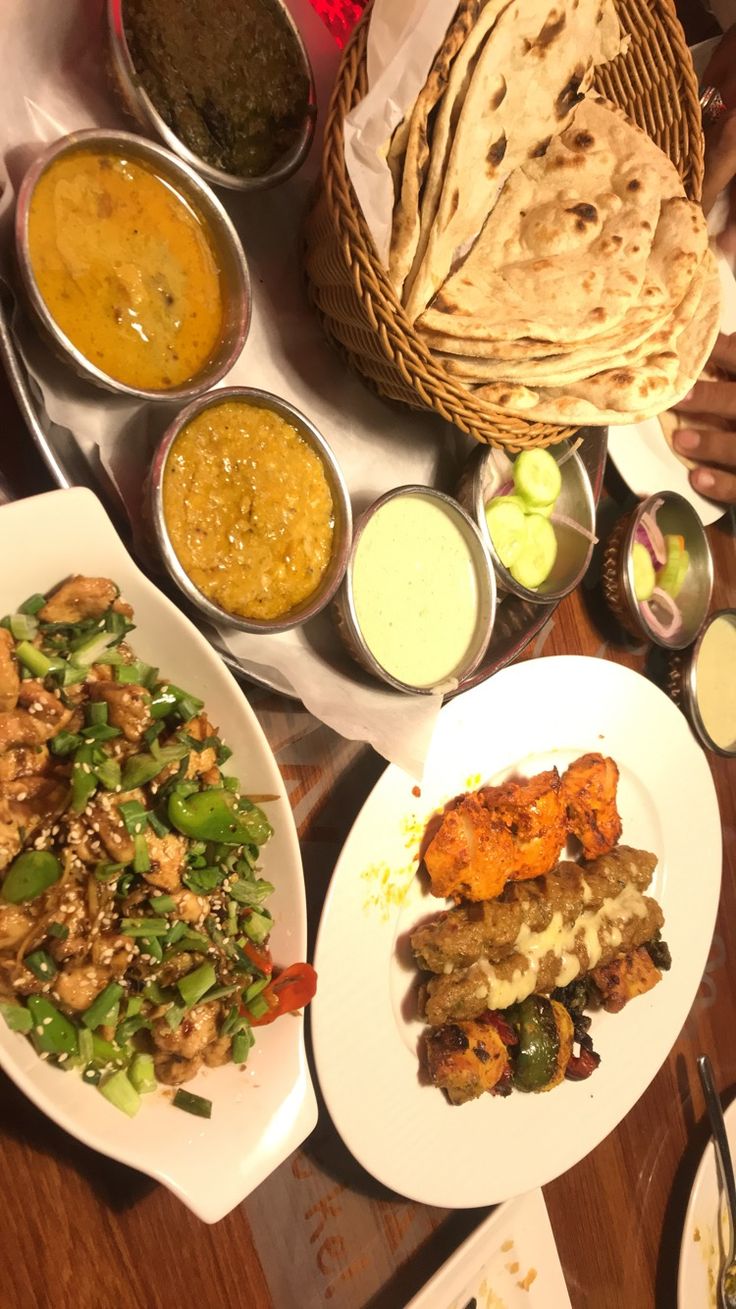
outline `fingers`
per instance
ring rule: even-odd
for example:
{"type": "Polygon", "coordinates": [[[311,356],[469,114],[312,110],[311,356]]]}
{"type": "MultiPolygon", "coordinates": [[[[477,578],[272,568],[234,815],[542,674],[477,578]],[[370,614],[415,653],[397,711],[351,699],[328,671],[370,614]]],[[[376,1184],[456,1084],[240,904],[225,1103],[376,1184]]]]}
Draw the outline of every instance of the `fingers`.
{"type": "Polygon", "coordinates": [[[716,416],[726,420],[736,419],[736,381],[699,381],[685,399],[677,404],[677,410],[692,414],[716,416]]]}
{"type": "Polygon", "coordinates": [[[690,473],[690,481],[694,489],[708,498],[723,504],[736,504],[736,475],[728,472],[703,467],[699,467],[690,473]]]}
{"type": "Polygon", "coordinates": [[[736,333],[729,334],[719,333],[711,355],[711,361],[729,372],[736,374],[736,333]]]}
{"type": "Polygon", "coordinates": [[[704,72],[702,82],[703,86],[714,86],[718,88],[725,103],[731,108],[736,107],[736,23],[726,33],[715,50],[704,72]]]}
{"type": "MultiPolygon", "coordinates": [[[[687,428],[676,431],[674,438],[675,447],[678,452],[701,463],[719,465],[723,467],[736,469],[736,432],[728,430],[698,430],[687,428]]],[[[715,468],[708,471],[716,473],[715,468]]]]}
{"type": "Polygon", "coordinates": [[[729,184],[736,174],[736,108],[721,116],[709,131],[706,138],[705,169],[702,204],[704,212],[708,214],[718,196],[729,184]]]}

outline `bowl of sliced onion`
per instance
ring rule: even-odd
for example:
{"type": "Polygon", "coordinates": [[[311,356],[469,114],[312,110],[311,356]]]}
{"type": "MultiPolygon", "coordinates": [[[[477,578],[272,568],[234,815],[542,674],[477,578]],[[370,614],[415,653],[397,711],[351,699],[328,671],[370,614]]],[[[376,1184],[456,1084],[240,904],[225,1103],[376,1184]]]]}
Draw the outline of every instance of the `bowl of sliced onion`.
{"type": "Polygon", "coordinates": [[[477,523],[495,569],[498,594],[511,593],[536,603],[556,602],[576,587],[587,570],[595,543],[595,499],[586,467],[572,444],[563,440],[549,449],[527,449],[513,459],[496,447],[479,446],[468,459],[456,496],[477,523]]]}
{"type": "Polygon", "coordinates": [[[633,635],[642,636],[667,649],[682,650],[693,642],[704,625],[710,605],[713,586],[713,562],[705,531],[695,508],[678,493],[663,492],[645,499],[636,509],[619,520],[606,544],[603,562],[603,589],[609,607],[624,627],[633,635]]]}

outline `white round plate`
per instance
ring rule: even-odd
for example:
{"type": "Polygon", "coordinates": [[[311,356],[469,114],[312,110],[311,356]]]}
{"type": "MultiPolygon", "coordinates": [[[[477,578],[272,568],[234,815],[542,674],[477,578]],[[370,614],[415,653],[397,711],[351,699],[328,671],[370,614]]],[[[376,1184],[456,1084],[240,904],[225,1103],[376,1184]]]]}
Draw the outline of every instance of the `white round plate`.
{"type": "Polygon", "coordinates": [[[441,710],[421,787],[395,765],[385,771],[365,804],[341,853],[323,910],[316,951],[319,991],[312,1007],[312,1033],[319,1080],[331,1116],[347,1147],[373,1176],[398,1193],[430,1205],[456,1208],[491,1205],[551,1181],[585,1156],[621,1121],[662,1065],[691,1007],[708,955],[718,903],[721,869],[721,834],[718,804],[708,764],[679,709],[653,684],[627,668],[597,659],[567,656],[532,660],[510,667],[441,710]],[[651,892],[662,905],[674,965],[657,987],[616,1015],[599,1013],[591,1030],[603,1062],[588,1082],[565,1082],[548,1095],[485,1096],[459,1107],[451,1106],[440,1091],[420,1082],[417,1042],[422,1029],[416,1018],[416,976],[407,933],[446,904],[430,895],[417,875],[418,852],[428,818],[457,793],[519,772],[529,775],[555,764],[561,769],[588,750],[612,755],[621,770],[618,797],[625,843],[655,852],[659,861],[651,892]],[[698,868],[698,896],[691,892],[693,869],[698,868]]]}
{"type": "MultiPolygon", "coordinates": [[[[205,1121],[173,1108],[164,1089],[146,1097],[136,1118],[129,1120],[75,1074],[63,1074],[38,1058],[27,1039],[11,1032],[0,1019],[0,1067],[31,1100],[60,1126],[90,1146],[161,1181],[204,1221],[217,1222],[238,1204],[302,1142],[317,1122],[316,1102],[305,1058],[302,1020],[285,1019],[260,1029],[245,1072],[234,1065],[202,1070],[187,1088],[214,1101],[211,1120],[205,1121]]],[[[242,780],[245,791],[278,797],[264,806],[275,830],[260,859],[263,876],[277,888],[269,903],[276,922],[270,945],[280,966],[306,958],[306,908],[300,852],[292,811],[276,761],[246,698],[216,653],[193,625],[134,565],[97,498],[86,488],[57,491],[0,507],[0,558],[9,563],[0,570],[0,615],[12,611],[29,595],[46,591],[73,572],[110,576],[134,608],[133,647],[141,658],[160,668],[163,674],[202,697],[212,722],[219,725],[234,754],[229,769],[242,780]]]]}
{"type": "MultiPolygon", "coordinates": [[[[608,430],[608,452],[620,475],[634,493],[642,499],[662,491],[673,491],[680,494],[694,506],[704,526],[718,521],[728,509],[701,496],[690,484],[689,471],[671,450],[664,436],[659,420],[655,418],[630,426],[611,426],[608,430]]],[[[716,250],[717,261],[722,290],[722,310],[721,331],[728,333],[736,330],[736,279],[723,254],[716,250]]]]}
{"type": "MultiPolygon", "coordinates": [[[[685,1219],[681,1244],[678,1278],[678,1309],[718,1309],[717,1288],[718,1274],[723,1262],[728,1238],[728,1219],[717,1167],[713,1143],[710,1139],[699,1164],[691,1192],[685,1219]]],[[[723,1112],[732,1156],[736,1159],[736,1100],[723,1112]]]]}

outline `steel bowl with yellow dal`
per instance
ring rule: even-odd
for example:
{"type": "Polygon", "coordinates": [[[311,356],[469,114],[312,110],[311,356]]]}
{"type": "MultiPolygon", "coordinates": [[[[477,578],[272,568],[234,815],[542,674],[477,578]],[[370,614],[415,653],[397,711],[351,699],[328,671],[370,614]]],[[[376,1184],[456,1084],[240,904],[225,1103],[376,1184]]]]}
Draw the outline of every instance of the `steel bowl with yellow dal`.
{"type": "Polygon", "coordinates": [[[269,393],[233,387],[197,401],[182,414],[163,439],[153,470],[154,518],[165,561],[176,581],[204,612],[248,631],[280,631],[312,617],[332,596],[344,572],[351,531],[350,501],[340,472],[327,443],[299,411],[269,393]]]}

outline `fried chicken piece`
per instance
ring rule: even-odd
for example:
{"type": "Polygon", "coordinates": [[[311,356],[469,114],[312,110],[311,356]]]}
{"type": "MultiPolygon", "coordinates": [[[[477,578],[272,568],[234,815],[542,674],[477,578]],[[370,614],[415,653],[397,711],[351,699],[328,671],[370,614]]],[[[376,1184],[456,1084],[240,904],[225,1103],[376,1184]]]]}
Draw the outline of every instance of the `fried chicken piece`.
{"type": "Polygon", "coordinates": [[[188,1011],[177,1028],[173,1031],[165,1017],[157,1019],[153,1025],[151,1034],[156,1047],[160,1050],[186,1060],[190,1060],[204,1053],[205,1048],[218,1037],[219,1006],[210,1003],[195,1006],[188,1011]]]}
{"type": "MultiPolygon", "coordinates": [[[[98,835],[112,862],[129,863],[133,858],[135,850],[133,837],[128,831],[118,811],[119,805],[127,801],[136,800],[145,807],[146,801],[144,793],[141,789],[137,788],[126,792],[98,792],[89,804],[84,817],[85,824],[88,828],[88,840],[93,846],[98,835]]],[[[81,849],[76,851],[83,860],[88,861],[81,849]]]]}
{"type": "Polygon", "coordinates": [[[22,745],[12,747],[0,756],[0,784],[26,776],[44,772],[50,760],[49,752],[44,743],[32,746],[22,745]]]}
{"type": "Polygon", "coordinates": [[[75,575],[60,584],[52,594],[39,612],[38,617],[43,622],[61,622],[76,623],[90,617],[101,616],[110,608],[127,617],[132,617],[132,607],[119,598],[119,588],[112,580],[105,578],[95,578],[75,575]]]}
{"type": "Polygon", "coordinates": [[[94,701],[102,701],[108,705],[108,720],[111,725],[120,729],[129,742],[138,743],[143,733],[151,724],[152,720],[149,707],[151,699],[150,693],[142,686],[135,684],[122,684],[104,681],[98,681],[89,686],[90,697],[94,701]]]}
{"type": "Polygon", "coordinates": [[[612,1013],[619,1012],[628,1001],[651,990],[661,979],[662,973],[652,960],[645,946],[641,946],[628,953],[592,970],[590,975],[601,995],[603,1008],[612,1013]]]}
{"type": "Polygon", "coordinates": [[[558,771],[553,769],[528,779],[515,780],[465,796],[445,816],[424,857],[434,895],[477,900],[495,899],[509,879],[524,880],[549,872],[557,861],[566,837],[558,771]]]}
{"type": "Polygon", "coordinates": [[[0,949],[5,950],[18,944],[28,933],[33,925],[33,919],[27,907],[8,903],[0,902],[0,949]]]}
{"type": "Polygon", "coordinates": [[[15,656],[15,644],[11,632],[4,628],[0,628],[0,711],[6,712],[14,709],[17,703],[20,684],[20,678],[18,666],[15,656]]]}
{"type": "Polygon", "coordinates": [[[158,1082],[166,1085],[177,1086],[188,1081],[195,1077],[202,1063],[202,1056],[199,1055],[192,1059],[188,1059],[165,1052],[156,1052],[153,1056],[155,1075],[158,1082]]]}
{"type": "Polygon", "coordinates": [[[4,752],[16,746],[36,746],[48,739],[41,723],[23,709],[16,708],[12,711],[0,712],[0,752],[4,752]]]}
{"type": "Polygon", "coordinates": [[[87,1009],[108,983],[110,977],[107,969],[86,961],[78,966],[65,968],[59,972],[54,984],[54,992],[59,1001],[69,1009],[79,1011],[87,1009]]]}
{"type": "Polygon", "coordinates": [[[150,861],[150,869],[142,875],[150,884],[165,892],[175,892],[182,890],[181,875],[184,865],[187,846],[185,838],[173,833],[160,837],[148,828],[145,835],[150,861]]]}
{"type": "Polygon", "coordinates": [[[17,705],[28,713],[37,727],[42,740],[48,740],[69,725],[74,711],[63,704],[59,695],[47,689],[41,679],[27,679],[21,682],[17,705]]]}
{"type": "Polygon", "coordinates": [[[580,841],[585,859],[594,859],[611,851],[621,837],[622,823],[616,807],[616,794],[619,775],[618,767],[613,760],[596,753],[589,753],[574,761],[563,775],[561,787],[562,800],[566,814],[567,831],[580,841]]]}
{"type": "Polygon", "coordinates": [[[511,875],[515,880],[527,880],[547,873],[556,863],[567,836],[563,809],[560,798],[560,782],[558,770],[554,768],[527,779],[511,780],[499,786],[482,788],[479,793],[482,802],[492,813],[495,820],[501,822],[514,835],[517,857],[516,867],[511,875]]]}
{"type": "Polygon", "coordinates": [[[498,1032],[492,1025],[477,1020],[448,1024],[429,1030],[424,1037],[427,1067],[433,1083],[444,1090],[452,1104],[459,1105],[492,1090],[510,1066],[507,1048],[498,1032]]]}
{"type": "Polygon", "coordinates": [[[0,791],[0,870],[4,869],[20,850],[23,843],[27,844],[36,832],[47,822],[62,812],[67,800],[68,786],[56,777],[31,776],[4,783],[0,791]]]}

